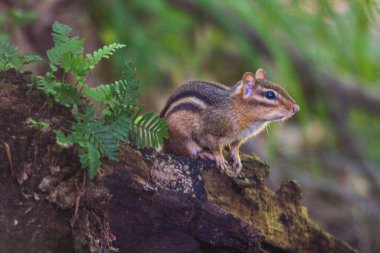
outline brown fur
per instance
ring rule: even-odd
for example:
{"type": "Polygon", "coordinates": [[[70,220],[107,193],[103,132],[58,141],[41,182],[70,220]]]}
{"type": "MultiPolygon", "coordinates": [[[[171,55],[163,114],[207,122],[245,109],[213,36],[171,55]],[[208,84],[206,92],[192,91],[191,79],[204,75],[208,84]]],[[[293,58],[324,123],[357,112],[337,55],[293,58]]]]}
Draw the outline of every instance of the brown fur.
{"type": "MultiPolygon", "coordinates": [[[[282,87],[263,79],[256,79],[252,73],[247,72],[243,77],[232,89],[222,85],[200,81],[195,81],[185,84],[175,91],[168,101],[161,114],[169,124],[169,139],[164,142],[163,151],[167,153],[183,156],[206,158],[214,160],[221,171],[226,172],[230,175],[235,176],[239,173],[241,166],[239,154],[239,147],[245,140],[261,131],[269,122],[282,120],[291,116],[300,108],[282,87]],[[222,148],[231,144],[232,170],[229,169],[223,156],[222,148]],[[264,95],[267,90],[273,90],[277,96],[277,100],[270,100],[264,95]]],[[[256,72],[256,76],[265,77],[265,72],[260,69],[256,72]]]]}

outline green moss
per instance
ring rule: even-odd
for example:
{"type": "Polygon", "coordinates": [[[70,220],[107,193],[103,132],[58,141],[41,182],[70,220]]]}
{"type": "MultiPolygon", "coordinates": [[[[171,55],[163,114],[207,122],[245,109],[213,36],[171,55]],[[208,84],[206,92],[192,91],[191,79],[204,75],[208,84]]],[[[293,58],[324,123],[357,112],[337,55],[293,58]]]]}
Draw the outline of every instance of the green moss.
{"type": "Polygon", "coordinates": [[[336,252],[354,252],[348,245],[337,240],[327,233],[321,230],[314,222],[309,219],[306,208],[300,205],[302,199],[300,185],[292,180],[284,180],[278,190],[274,192],[267,188],[264,180],[269,174],[269,168],[267,164],[261,160],[255,155],[242,155],[243,170],[239,177],[233,179],[221,174],[214,168],[205,169],[202,174],[206,188],[208,201],[217,205],[248,223],[253,224],[258,227],[266,242],[279,248],[296,252],[336,252]]]}

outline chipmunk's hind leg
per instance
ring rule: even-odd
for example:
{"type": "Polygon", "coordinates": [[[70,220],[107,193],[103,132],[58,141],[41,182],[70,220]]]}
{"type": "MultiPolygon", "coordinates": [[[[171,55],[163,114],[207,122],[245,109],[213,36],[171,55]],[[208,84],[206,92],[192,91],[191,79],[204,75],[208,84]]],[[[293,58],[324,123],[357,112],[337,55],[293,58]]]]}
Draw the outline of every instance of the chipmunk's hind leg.
{"type": "Polygon", "coordinates": [[[194,158],[198,158],[198,154],[202,152],[203,148],[195,141],[192,139],[193,133],[198,128],[199,124],[199,116],[191,114],[185,111],[179,111],[166,119],[169,125],[169,139],[164,141],[163,152],[173,154],[180,156],[185,156],[194,158]]]}
{"type": "Polygon", "coordinates": [[[165,153],[173,154],[179,156],[185,156],[193,158],[198,158],[198,154],[202,152],[203,150],[200,146],[193,141],[188,139],[187,140],[182,138],[172,138],[164,142],[163,151],[165,153]]]}
{"type": "Polygon", "coordinates": [[[191,140],[190,140],[184,145],[186,145],[187,151],[190,155],[189,156],[194,159],[198,158],[200,153],[202,153],[204,149],[195,142],[191,140]]]}

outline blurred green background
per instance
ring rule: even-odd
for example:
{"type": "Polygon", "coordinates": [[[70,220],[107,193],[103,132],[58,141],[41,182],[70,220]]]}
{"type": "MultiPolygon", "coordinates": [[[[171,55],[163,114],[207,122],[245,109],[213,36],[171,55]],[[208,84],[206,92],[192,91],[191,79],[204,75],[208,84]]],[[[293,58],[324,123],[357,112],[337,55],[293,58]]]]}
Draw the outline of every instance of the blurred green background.
{"type": "MultiPolygon", "coordinates": [[[[270,164],[271,172],[267,184],[276,190],[282,180],[288,178],[297,180],[302,186],[304,194],[303,202],[308,208],[309,214],[324,228],[363,252],[380,252],[380,241],[376,238],[380,233],[380,35],[379,1],[375,0],[309,0],[260,0],[256,1],[234,0],[201,0],[197,1],[173,0],[142,1],[138,0],[84,0],[80,1],[58,0],[1,0],[0,5],[0,38],[13,42],[23,52],[35,52],[45,56],[45,51],[52,46],[50,31],[53,21],[58,20],[73,27],[73,33],[86,38],[89,52],[104,44],[116,42],[128,45],[110,61],[105,61],[89,79],[93,85],[118,79],[122,62],[128,59],[137,64],[138,76],[142,81],[143,102],[147,109],[159,112],[171,92],[179,85],[190,79],[201,79],[232,85],[239,80],[245,71],[255,71],[260,67],[266,69],[268,79],[284,86],[301,106],[301,111],[283,125],[272,124],[266,133],[262,133],[245,145],[244,152],[256,152],[270,164]]],[[[33,71],[40,73],[46,70],[46,65],[34,66],[33,71]]]]}

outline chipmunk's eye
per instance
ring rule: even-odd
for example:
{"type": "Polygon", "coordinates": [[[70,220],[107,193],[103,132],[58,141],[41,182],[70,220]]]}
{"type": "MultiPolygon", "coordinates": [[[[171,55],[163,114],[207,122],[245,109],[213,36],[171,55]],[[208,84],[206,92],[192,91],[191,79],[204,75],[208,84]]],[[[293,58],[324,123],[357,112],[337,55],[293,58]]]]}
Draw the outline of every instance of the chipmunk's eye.
{"type": "Polygon", "coordinates": [[[274,92],[272,91],[266,91],[265,93],[264,91],[264,95],[267,99],[271,100],[273,100],[277,99],[277,98],[274,92]]]}

